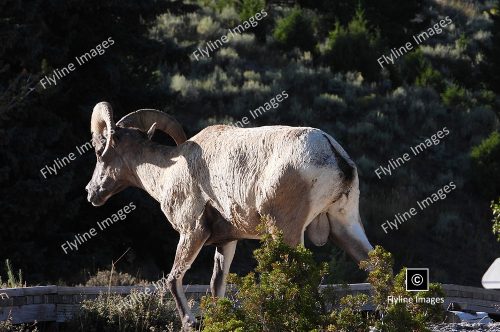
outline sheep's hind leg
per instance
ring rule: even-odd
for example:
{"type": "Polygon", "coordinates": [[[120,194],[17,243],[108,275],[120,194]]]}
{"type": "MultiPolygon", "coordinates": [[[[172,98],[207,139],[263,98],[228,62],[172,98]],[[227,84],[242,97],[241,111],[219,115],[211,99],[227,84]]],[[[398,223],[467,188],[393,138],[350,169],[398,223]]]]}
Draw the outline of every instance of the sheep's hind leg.
{"type": "Polygon", "coordinates": [[[183,328],[195,327],[197,322],[190,309],[184,292],[182,282],[184,274],[189,268],[209,236],[209,232],[202,230],[197,230],[190,233],[181,234],[177,248],[174,263],[170,274],[167,280],[168,287],[174,299],[180,316],[182,320],[183,328]]]}
{"type": "Polygon", "coordinates": [[[226,288],[226,278],[228,273],[235,253],[237,241],[232,241],[221,245],[217,245],[214,258],[214,266],[213,273],[210,286],[211,286],[211,290],[212,296],[217,297],[224,297],[225,292],[226,288]]]}

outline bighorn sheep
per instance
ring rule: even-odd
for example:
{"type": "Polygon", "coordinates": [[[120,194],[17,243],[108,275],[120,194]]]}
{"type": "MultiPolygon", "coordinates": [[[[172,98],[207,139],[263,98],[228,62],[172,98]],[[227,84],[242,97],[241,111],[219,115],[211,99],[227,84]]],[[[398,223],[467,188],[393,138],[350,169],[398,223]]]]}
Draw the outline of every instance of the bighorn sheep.
{"type": "Polygon", "coordinates": [[[176,120],[163,112],[147,109],[135,111],[125,116],[114,125],[111,104],[102,101],[93,108],[91,129],[97,157],[97,162],[92,178],[86,187],[89,202],[96,206],[102,205],[112,196],[129,186],[141,187],[159,202],[162,210],[180,237],[173,266],[167,282],[184,325],[191,326],[197,322],[188,308],[181,280],[202,247],[213,243],[216,247],[211,285],[212,295],[222,297],[225,293],[226,279],[235,251],[237,240],[260,238],[256,228],[262,216],[269,215],[277,228],[283,231],[284,240],[292,246],[304,242],[304,231],[315,245],[323,245],[330,239],[341,247],[356,261],[366,258],[372,247],[365,234],[358,210],[359,190],[356,166],[344,150],[332,137],[318,129],[280,126],[271,126],[245,129],[222,125],[210,126],[188,140],[182,128],[176,120]],[[156,128],[171,136],[178,145],[174,147],[154,143],[150,140],[156,128]]]}

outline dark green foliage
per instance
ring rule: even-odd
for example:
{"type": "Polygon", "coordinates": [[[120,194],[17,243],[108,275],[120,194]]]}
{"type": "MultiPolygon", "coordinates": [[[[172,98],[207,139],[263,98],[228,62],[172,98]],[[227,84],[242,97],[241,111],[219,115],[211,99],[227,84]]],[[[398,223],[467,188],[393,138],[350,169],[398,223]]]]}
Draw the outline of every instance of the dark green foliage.
{"type": "Polygon", "coordinates": [[[261,10],[265,9],[265,0],[242,0],[241,3],[241,8],[239,12],[240,14],[240,19],[243,21],[248,20],[248,19],[256,14],[261,12],[261,10]]]}
{"type": "Polygon", "coordinates": [[[340,300],[340,305],[338,309],[333,311],[330,318],[330,323],[328,326],[327,331],[342,331],[363,332],[368,331],[371,321],[370,317],[366,313],[362,313],[362,307],[369,303],[369,297],[364,294],[359,294],[357,295],[347,295],[340,300]]]}
{"type": "MultiPolygon", "coordinates": [[[[372,24],[380,29],[380,33],[386,41],[388,46],[392,46],[399,45],[408,40],[412,33],[419,31],[422,25],[417,23],[414,19],[424,6],[424,2],[417,0],[410,0],[399,3],[396,7],[394,1],[390,0],[381,0],[376,2],[365,0],[359,2],[366,11],[366,17],[372,24]]],[[[351,3],[354,5],[358,2],[352,1],[351,3]]]]}
{"type": "Polygon", "coordinates": [[[249,331],[245,329],[245,322],[243,321],[244,313],[241,308],[236,307],[232,301],[227,298],[214,299],[207,296],[202,298],[201,305],[204,314],[203,317],[203,332],[240,332],[249,331]]]}
{"type": "Polygon", "coordinates": [[[433,87],[437,91],[441,91],[443,87],[443,78],[439,71],[433,69],[431,65],[426,65],[421,72],[417,77],[415,81],[415,85],[422,87],[433,87]]]}
{"type": "MultiPolygon", "coordinates": [[[[284,89],[291,96],[278,108],[252,120],[248,126],[283,124],[317,127],[334,136],[357,164],[360,175],[360,210],[370,242],[382,244],[394,253],[395,266],[426,264],[441,282],[476,285],[498,251],[496,239],[491,233],[489,202],[498,196],[485,197],[484,189],[497,192],[498,180],[476,173],[478,163],[469,152],[499,127],[498,86],[498,11],[488,3],[444,2],[439,6],[425,6],[414,0],[397,3],[390,1],[326,1],[267,2],[267,15],[257,26],[223,46],[201,62],[189,57],[193,50],[220,36],[255,10],[260,1],[199,1],[200,5],[175,1],[91,1],[25,2],[9,0],[0,5],[0,158],[0,204],[3,210],[0,225],[0,262],[9,257],[31,283],[82,283],[82,271],[97,272],[122,254],[129,247],[133,247],[119,267],[135,276],[138,270],[152,280],[170,269],[178,236],[165,219],[157,203],[138,190],[129,189],[113,197],[99,209],[89,206],[84,189],[94,166],[93,152],[87,153],[45,180],[38,170],[89,140],[90,111],[98,100],[112,101],[117,118],[140,107],[167,109],[180,120],[190,137],[207,125],[237,121],[284,89]],[[319,46],[311,52],[284,52],[281,47],[273,47],[273,29],[278,18],[293,11],[299,5],[303,17],[313,21],[311,44],[319,46]],[[424,47],[411,51],[381,73],[376,59],[449,13],[456,25],[425,43],[424,47]],[[131,214],[127,219],[66,255],[59,246],[123,207],[133,199],[142,213],[131,214]],[[457,183],[457,190],[405,223],[396,233],[384,234],[379,224],[414,205],[449,181],[457,183]],[[106,52],[45,90],[37,83],[40,78],[65,65],[110,36],[116,41],[106,52]],[[373,171],[447,125],[450,135],[386,177],[378,179],[373,171]],[[209,22],[211,35],[198,32],[200,22],[209,22]],[[462,251],[476,253],[455,260],[457,242],[462,251]],[[330,59],[329,40],[339,56],[330,59]]],[[[206,284],[210,278],[213,253],[205,247],[186,277],[186,282],[206,284]]],[[[336,253],[335,280],[360,281],[353,273],[353,265],[336,253]]],[[[233,271],[248,272],[248,263],[236,258],[233,271]]],[[[249,256],[251,246],[242,241],[240,253],[249,256]]],[[[160,133],[154,138],[168,142],[160,133]]]]}
{"type": "MultiPolygon", "coordinates": [[[[2,25],[2,42],[0,46],[0,88],[1,102],[0,106],[1,128],[0,158],[3,162],[0,168],[0,201],[3,208],[0,237],[2,248],[0,260],[7,255],[27,273],[32,281],[56,279],[65,275],[77,276],[77,272],[88,266],[109,264],[113,256],[122,253],[126,242],[141,241],[136,232],[132,235],[116,234],[109,238],[103,235],[82,247],[74,257],[66,256],[60,247],[61,243],[72,238],[73,234],[84,232],[126,204],[127,197],[112,202],[99,211],[86,202],[84,188],[91,175],[95,160],[91,151],[79,157],[74,145],[81,145],[90,140],[89,127],[91,110],[97,101],[107,100],[113,103],[116,118],[141,106],[158,107],[165,96],[158,93],[155,79],[149,74],[162,62],[177,56],[175,51],[149,37],[148,31],[158,14],[174,6],[162,1],[149,1],[130,1],[121,2],[107,1],[30,2],[4,1],[0,6],[0,21],[2,25]],[[59,170],[57,176],[43,177],[39,170],[47,164],[53,167],[54,159],[66,156],[71,152],[77,155],[76,160],[59,170]],[[45,90],[37,81],[45,75],[51,76],[54,69],[66,66],[72,62],[76,69],[45,90]],[[105,51],[80,67],[74,57],[81,55],[110,37],[116,42],[105,51]]],[[[139,222],[138,228],[148,229],[152,226],[142,227],[149,217],[139,222]]],[[[148,251],[153,241],[157,247],[160,242],[148,240],[148,251]]]]}
{"type": "Polygon", "coordinates": [[[394,283],[393,270],[394,261],[391,253],[385,250],[380,246],[376,246],[369,254],[369,259],[360,263],[360,268],[367,270],[371,270],[367,279],[374,289],[373,300],[378,310],[386,308],[387,297],[391,294],[395,287],[394,283]]]}
{"type": "MultiPolygon", "coordinates": [[[[424,88],[432,88],[439,93],[443,92],[446,86],[443,74],[438,70],[433,67],[432,62],[424,54],[420,48],[405,55],[401,61],[401,65],[399,67],[399,75],[404,79],[407,84],[412,84],[424,88]]],[[[447,88],[455,87],[452,85],[447,88]]]]}
{"type": "MultiPolygon", "coordinates": [[[[360,267],[366,270],[370,269],[368,280],[373,285],[374,293],[372,297],[362,294],[344,296],[338,301],[334,301],[331,290],[325,289],[320,296],[318,289],[325,269],[314,263],[311,252],[300,246],[295,249],[289,247],[283,243],[282,237],[279,233],[273,238],[267,234],[262,242],[262,248],[255,251],[255,257],[258,263],[256,270],[244,277],[231,276],[231,280],[234,284],[233,296],[229,299],[217,299],[207,296],[202,301],[202,310],[204,314],[204,332],[231,331],[344,331],[367,332],[371,326],[377,326],[381,332],[397,332],[408,328],[420,332],[427,331],[425,323],[443,321],[444,310],[440,304],[404,303],[392,304],[387,301],[388,296],[414,297],[415,295],[405,291],[405,269],[401,270],[397,276],[392,276],[393,262],[392,255],[379,246],[369,253],[369,259],[361,263],[360,267]],[[383,314],[383,318],[377,319],[374,315],[363,312],[369,303],[373,303],[378,311],[383,314]],[[333,310],[325,316],[325,308],[333,306],[333,310]]],[[[417,292],[417,297],[444,297],[444,292],[439,284],[431,284],[428,292],[417,292]]]]}
{"type": "Polygon", "coordinates": [[[449,107],[455,107],[461,105],[463,105],[466,101],[466,92],[464,88],[456,84],[451,84],[447,86],[445,90],[441,95],[444,105],[448,106],[449,107]]]}
{"type": "Polygon", "coordinates": [[[318,288],[322,278],[326,271],[326,267],[315,263],[312,253],[302,246],[292,248],[284,243],[282,233],[276,232],[272,235],[265,235],[262,241],[262,247],[253,252],[258,264],[256,270],[243,277],[232,275],[229,282],[234,283],[236,288],[233,302],[226,299],[217,300],[207,297],[203,300],[205,331],[230,331],[230,326],[244,326],[244,331],[309,331],[319,326],[321,322],[321,302],[318,288]]]}
{"type": "Polygon", "coordinates": [[[500,199],[498,199],[497,202],[493,202],[491,203],[491,207],[493,215],[493,234],[495,234],[497,238],[497,242],[498,240],[500,243],[500,199]]]}
{"type": "MultiPolygon", "coordinates": [[[[386,331],[398,331],[404,328],[410,327],[418,331],[428,331],[425,327],[425,322],[442,322],[444,318],[444,309],[441,304],[421,303],[399,303],[395,304],[387,302],[387,297],[384,298],[380,297],[373,300],[381,310],[387,314],[379,325],[386,331]]],[[[391,295],[396,298],[399,296],[406,298],[424,297],[429,298],[443,298],[445,294],[441,286],[436,283],[429,284],[429,291],[422,291],[417,293],[407,292],[405,284],[406,272],[406,268],[402,268],[398,274],[393,277],[392,274],[383,273],[392,269],[392,255],[384,251],[381,247],[377,246],[375,250],[370,253],[370,263],[375,267],[374,271],[369,273],[369,281],[374,283],[373,285],[376,291],[381,288],[388,291],[387,296],[391,295]],[[376,262],[382,263],[379,271],[376,262]],[[374,263],[374,257],[377,257],[374,263]]],[[[369,266],[364,263],[366,269],[369,266]]]]}
{"type": "MultiPolygon", "coordinates": [[[[381,34],[386,40],[388,46],[394,46],[399,44],[404,41],[406,42],[408,37],[419,29],[419,24],[412,20],[420,11],[422,7],[422,2],[417,0],[410,0],[402,2],[395,6],[393,1],[385,0],[375,2],[362,0],[358,1],[343,0],[339,1],[319,0],[297,0],[296,2],[305,8],[310,8],[321,14],[321,24],[320,29],[324,29],[337,21],[346,26],[355,13],[360,7],[365,9],[366,13],[366,17],[373,25],[381,30],[381,34]]],[[[322,37],[329,32],[326,30],[320,32],[322,37]]]]}
{"type": "Polygon", "coordinates": [[[266,36],[272,25],[270,17],[269,9],[266,9],[266,4],[265,0],[241,0],[241,7],[239,11],[239,16],[242,21],[249,20],[253,16],[254,16],[259,12],[262,18],[258,23],[257,27],[253,27],[249,30],[254,33],[257,41],[261,42],[265,42],[266,36]],[[263,17],[262,10],[267,11],[266,17],[263,17]]]}
{"type": "Polygon", "coordinates": [[[378,64],[374,60],[378,58],[379,46],[379,42],[380,38],[377,32],[371,32],[363,10],[358,9],[353,18],[346,27],[337,22],[333,31],[330,32],[327,41],[326,59],[331,64],[333,71],[360,71],[369,80],[373,80],[378,76],[379,70],[378,64]]]}
{"type": "Polygon", "coordinates": [[[471,156],[474,175],[472,179],[478,190],[483,193],[484,196],[490,199],[500,196],[500,133],[497,131],[493,131],[489,137],[484,140],[477,146],[472,149],[471,156]]]}
{"type": "Polygon", "coordinates": [[[488,48],[486,48],[485,52],[488,58],[487,62],[483,64],[483,72],[491,89],[495,91],[497,94],[500,93],[500,5],[499,1],[495,1],[495,6],[490,9],[489,13],[493,21],[493,26],[491,29],[492,36],[491,43],[488,48]]]}
{"type": "Polygon", "coordinates": [[[315,37],[311,19],[306,16],[302,9],[295,7],[283,18],[277,21],[273,34],[274,38],[282,48],[289,50],[297,47],[303,50],[312,50],[315,45],[315,37]]]}

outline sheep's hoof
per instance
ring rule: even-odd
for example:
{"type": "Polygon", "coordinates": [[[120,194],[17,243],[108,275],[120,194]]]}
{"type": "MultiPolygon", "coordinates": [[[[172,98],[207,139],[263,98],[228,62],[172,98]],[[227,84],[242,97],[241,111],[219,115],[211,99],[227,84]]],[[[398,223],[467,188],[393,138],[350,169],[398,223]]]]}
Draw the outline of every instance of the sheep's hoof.
{"type": "Polygon", "coordinates": [[[196,331],[199,329],[200,325],[200,323],[195,319],[191,317],[187,316],[185,316],[182,323],[182,332],[189,332],[196,331]]]}

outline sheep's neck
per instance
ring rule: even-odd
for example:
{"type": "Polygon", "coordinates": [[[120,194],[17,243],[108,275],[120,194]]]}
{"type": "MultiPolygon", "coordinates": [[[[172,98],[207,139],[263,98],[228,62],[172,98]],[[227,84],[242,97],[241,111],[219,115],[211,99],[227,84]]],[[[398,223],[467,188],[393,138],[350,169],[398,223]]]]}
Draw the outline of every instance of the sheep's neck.
{"type": "Polygon", "coordinates": [[[141,158],[137,158],[136,164],[131,167],[135,175],[134,184],[135,186],[144,190],[155,199],[160,202],[161,200],[163,188],[163,179],[167,171],[168,164],[170,159],[170,155],[173,149],[172,147],[156,145],[152,145],[141,151],[141,158]]]}

